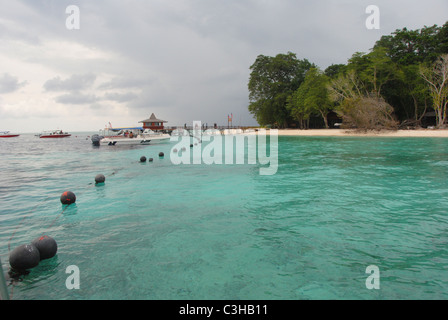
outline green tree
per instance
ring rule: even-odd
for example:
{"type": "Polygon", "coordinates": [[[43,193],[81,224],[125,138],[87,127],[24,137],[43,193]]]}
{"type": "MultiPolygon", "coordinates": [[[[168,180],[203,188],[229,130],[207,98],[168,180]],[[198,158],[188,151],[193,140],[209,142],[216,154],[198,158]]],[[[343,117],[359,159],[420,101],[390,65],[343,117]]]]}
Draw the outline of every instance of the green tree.
{"type": "Polygon", "coordinates": [[[384,36],[378,41],[376,43],[374,48],[382,47],[387,49],[388,56],[395,62],[399,64],[405,65],[417,63],[421,62],[421,57],[419,57],[417,50],[418,40],[419,34],[419,30],[407,30],[407,28],[403,28],[395,31],[392,35],[384,36]]]}
{"type": "Polygon", "coordinates": [[[429,89],[427,85],[420,75],[420,66],[417,64],[413,64],[409,65],[403,65],[399,66],[399,77],[398,77],[387,84],[383,89],[382,94],[389,103],[394,106],[395,114],[404,126],[421,126],[421,121],[427,110],[431,107],[432,103],[429,89]]]}
{"type": "Polygon", "coordinates": [[[433,102],[433,107],[436,113],[437,127],[440,128],[446,125],[447,117],[448,92],[448,54],[444,54],[430,67],[421,67],[421,75],[423,79],[427,82],[430,89],[431,95],[433,102]]]}
{"type": "Polygon", "coordinates": [[[337,103],[336,111],[343,120],[343,127],[348,128],[356,128],[360,130],[369,130],[396,129],[396,122],[393,118],[393,107],[384,100],[380,93],[380,89],[383,84],[387,82],[388,77],[381,78],[381,76],[372,74],[371,61],[363,54],[357,54],[354,58],[362,60],[355,64],[355,68],[352,66],[346,74],[341,74],[336,78],[331,80],[328,86],[331,99],[337,103]],[[359,73],[364,77],[364,82],[359,75],[359,73]],[[375,80],[380,82],[375,84],[375,80]]]}
{"type": "Polygon", "coordinates": [[[312,111],[307,107],[303,102],[302,92],[301,94],[297,89],[289,98],[288,96],[287,104],[287,108],[291,116],[294,120],[298,121],[300,129],[307,129],[309,126],[309,121],[312,111]]]}
{"type": "Polygon", "coordinates": [[[328,128],[327,116],[331,109],[332,103],[329,97],[328,84],[328,77],[322,73],[318,68],[311,68],[307,73],[304,81],[298,89],[293,93],[288,101],[288,109],[293,117],[298,120],[302,128],[304,125],[304,121],[309,119],[310,115],[314,114],[321,116],[324,121],[326,128],[328,128]]]}
{"type": "Polygon", "coordinates": [[[360,81],[358,76],[355,70],[350,70],[345,74],[341,74],[336,78],[331,80],[328,87],[330,93],[330,97],[334,102],[338,104],[342,103],[346,99],[356,99],[368,95],[368,91],[364,87],[363,83],[360,81]]]}
{"type": "Polygon", "coordinates": [[[438,34],[437,35],[438,50],[440,53],[441,54],[448,54],[448,22],[446,22],[439,30],[438,34]]]}
{"type": "Polygon", "coordinates": [[[448,53],[448,22],[442,27],[438,27],[437,25],[429,26],[425,26],[424,28],[415,30],[409,30],[406,28],[398,29],[390,35],[384,36],[378,41],[376,43],[374,48],[383,47],[387,49],[388,56],[396,63],[400,65],[407,65],[424,63],[431,63],[435,61],[437,57],[444,53],[448,53]]]}
{"type": "Polygon", "coordinates": [[[248,86],[250,103],[248,108],[257,120],[260,125],[272,125],[280,127],[286,127],[288,122],[291,117],[289,112],[286,108],[288,98],[300,85],[304,81],[306,71],[315,65],[305,59],[301,60],[297,59],[296,54],[289,52],[286,54],[279,54],[274,57],[259,55],[254,63],[250,68],[251,72],[248,86]]]}
{"type": "Polygon", "coordinates": [[[355,72],[362,84],[362,87],[371,94],[381,97],[383,86],[390,81],[398,77],[399,70],[396,65],[387,54],[387,48],[381,47],[376,47],[368,54],[356,52],[349,61],[347,69],[355,72]]]}
{"type": "Polygon", "coordinates": [[[338,76],[346,71],[346,65],[344,64],[333,64],[331,65],[325,69],[324,74],[328,77],[332,79],[336,78],[338,76]]]}

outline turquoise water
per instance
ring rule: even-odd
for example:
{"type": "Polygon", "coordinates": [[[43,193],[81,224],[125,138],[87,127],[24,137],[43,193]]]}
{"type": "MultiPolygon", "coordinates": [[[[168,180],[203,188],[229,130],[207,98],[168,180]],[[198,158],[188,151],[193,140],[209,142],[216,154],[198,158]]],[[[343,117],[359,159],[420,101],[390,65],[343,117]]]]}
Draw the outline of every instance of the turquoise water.
{"type": "Polygon", "coordinates": [[[1,166],[0,171],[0,255],[4,270],[8,270],[8,251],[45,233],[54,238],[59,246],[56,257],[42,262],[27,275],[9,285],[13,300],[41,299],[283,299],[448,299],[448,138],[371,138],[279,137],[279,165],[276,175],[260,176],[259,165],[173,165],[169,159],[172,144],[128,148],[93,147],[84,133],[68,139],[43,141],[30,135],[0,141],[1,166]],[[380,290],[366,289],[366,267],[374,264],[380,269],[380,290]],[[80,272],[80,290],[68,290],[66,267],[76,265],[80,272]],[[77,202],[65,209],[58,197],[68,189],[77,195],[77,202]],[[106,176],[106,184],[94,185],[94,176],[100,172],[106,176]],[[138,163],[142,155],[155,158],[153,163],[138,163]],[[158,157],[159,151],[166,152],[163,160],[158,157]]]}

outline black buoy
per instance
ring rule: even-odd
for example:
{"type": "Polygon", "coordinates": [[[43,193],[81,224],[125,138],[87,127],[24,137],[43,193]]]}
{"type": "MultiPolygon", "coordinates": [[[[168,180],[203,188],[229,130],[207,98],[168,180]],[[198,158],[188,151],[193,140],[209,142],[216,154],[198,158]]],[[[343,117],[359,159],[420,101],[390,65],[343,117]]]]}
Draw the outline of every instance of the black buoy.
{"type": "Polygon", "coordinates": [[[38,249],[32,244],[25,244],[27,245],[22,245],[16,248],[10,253],[9,260],[10,265],[13,270],[18,271],[24,271],[32,268],[38,265],[40,261],[40,254],[38,249]]]}
{"type": "Polygon", "coordinates": [[[149,158],[148,161],[149,162],[153,162],[155,160],[153,158],[149,158]]]}
{"type": "Polygon", "coordinates": [[[60,199],[62,204],[67,205],[69,205],[76,202],[76,197],[74,193],[70,191],[67,191],[62,194],[60,199]]]}
{"type": "Polygon", "coordinates": [[[193,148],[193,144],[190,144],[190,148],[193,148]]]}
{"type": "Polygon", "coordinates": [[[55,256],[57,252],[57,245],[56,241],[52,238],[46,235],[40,237],[35,239],[32,243],[38,250],[40,255],[40,260],[49,259],[55,256]]]}
{"type": "Polygon", "coordinates": [[[145,156],[143,156],[140,158],[140,162],[146,162],[146,160],[147,160],[145,156]]]}
{"type": "Polygon", "coordinates": [[[164,157],[164,153],[162,152],[160,152],[159,155],[159,157],[164,157]]]}
{"type": "Polygon", "coordinates": [[[95,182],[96,184],[100,183],[104,183],[105,181],[105,176],[103,174],[99,174],[95,176],[95,182]]]}

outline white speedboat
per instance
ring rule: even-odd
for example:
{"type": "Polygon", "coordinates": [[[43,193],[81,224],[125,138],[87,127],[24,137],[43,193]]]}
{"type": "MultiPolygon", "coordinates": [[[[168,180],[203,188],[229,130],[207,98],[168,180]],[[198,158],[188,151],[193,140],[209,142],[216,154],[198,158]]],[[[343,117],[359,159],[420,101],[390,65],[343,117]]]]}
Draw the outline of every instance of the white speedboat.
{"type": "Polygon", "coordinates": [[[241,129],[225,129],[223,132],[224,135],[233,135],[242,134],[243,132],[243,130],[241,129]]]}
{"type": "Polygon", "coordinates": [[[190,136],[190,134],[188,130],[183,128],[177,128],[171,132],[171,136],[190,136]]]}
{"type": "Polygon", "coordinates": [[[203,132],[203,135],[218,136],[222,135],[221,131],[217,129],[208,129],[203,132]]]}
{"type": "Polygon", "coordinates": [[[157,133],[149,129],[142,130],[144,129],[140,127],[131,127],[127,128],[107,128],[106,130],[102,130],[99,135],[92,136],[92,143],[95,145],[107,145],[111,146],[128,145],[147,145],[161,143],[166,142],[170,140],[170,135],[161,133],[157,133]]]}
{"type": "Polygon", "coordinates": [[[169,141],[171,137],[169,134],[159,132],[155,132],[150,129],[145,129],[142,134],[143,137],[147,139],[149,138],[150,139],[154,142],[152,143],[161,143],[169,141]]]}
{"type": "Polygon", "coordinates": [[[71,136],[72,135],[68,133],[58,129],[59,130],[45,131],[40,134],[36,135],[37,136],[40,138],[66,138],[71,136]]]}

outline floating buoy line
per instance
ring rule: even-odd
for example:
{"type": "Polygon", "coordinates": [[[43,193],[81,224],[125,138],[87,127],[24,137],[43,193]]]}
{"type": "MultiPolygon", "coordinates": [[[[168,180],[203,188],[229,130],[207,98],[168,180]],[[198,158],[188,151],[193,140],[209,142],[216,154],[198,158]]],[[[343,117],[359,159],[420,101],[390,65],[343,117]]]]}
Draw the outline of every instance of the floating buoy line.
{"type": "MultiPolygon", "coordinates": [[[[46,231],[40,236],[36,238],[31,242],[27,244],[19,245],[11,251],[11,244],[17,231],[28,217],[32,216],[38,207],[49,200],[53,196],[48,196],[31,209],[31,213],[21,218],[19,223],[13,232],[8,242],[9,263],[10,269],[8,273],[11,287],[11,291],[8,297],[4,299],[12,299],[14,286],[17,281],[21,281],[20,277],[29,274],[29,270],[38,266],[41,261],[53,258],[57,253],[58,246],[55,239],[48,235],[46,231]]],[[[51,229],[60,216],[62,216],[66,209],[76,202],[77,197],[73,191],[64,191],[60,197],[60,201],[63,207],[60,213],[54,218],[46,229],[51,229]]],[[[78,195],[84,194],[90,187],[104,184],[107,177],[113,176],[124,168],[119,168],[108,175],[98,174],[95,176],[94,183],[89,183],[84,191],[78,195]]],[[[0,262],[0,269],[1,275],[0,280],[0,287],[6,287],[6,283],[1,283],[5,281],[4,279],[3,268],[0,262]]],[[[139,162],[146,162],[147,158],[143,155],[139,162]]],[[[164,153],[160,151],[159,156],[160,160],[164,158],[164,153]]],[[[153,162],[154,158],[149,158],[147,162],[153,162]]],[[[0,300],[3,298],[0,296],[0,300]]]]}
{"type": "MultiPolygon", "coordinates": [[[[14,287],[16,281],[20,281],[22,276],[29,274],[29,270],[39,265],[42,260],[51,259],[56,255],[58,246],[56,240],[48,235],[46,231],[42,233],[42,235],[36,238],[30,243],[21,245],[11,250],[11,243],[17,231],[26,219],[32,215],[38,207],[50,199],[52,196],[47,196],[44,200],[37,204],[31,211],[31,213],[21,218],[20,222],[15,229],[8,242],[9,261],[10,269],[8,273],[11,280],[11,292],[8,298],[12,300],[14,287]]],[[[76,195],[71,191],[64,191],[60,197],[60,203],[64,206],[61,212],[52,220],[47,229],[51,229],[60,216],[65,212],[68,207],[76,202],[76,195]]],[[[88,184],[86,190],[82,194],[88,190],[92,186],[93,186],[105,183],[106,177],[102,174],[98,174],[95,178],[95,184],[91,183],[88,184]]],[[[118,171],[117,169],[109,175],[115,175],[118,171]]],[[[3,268],[0,264],[0,270],[3,276],[3,268]]],[[[0,280],[5,278],[3,277],[0,280]]]]}

